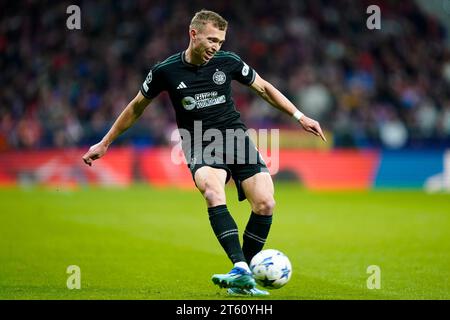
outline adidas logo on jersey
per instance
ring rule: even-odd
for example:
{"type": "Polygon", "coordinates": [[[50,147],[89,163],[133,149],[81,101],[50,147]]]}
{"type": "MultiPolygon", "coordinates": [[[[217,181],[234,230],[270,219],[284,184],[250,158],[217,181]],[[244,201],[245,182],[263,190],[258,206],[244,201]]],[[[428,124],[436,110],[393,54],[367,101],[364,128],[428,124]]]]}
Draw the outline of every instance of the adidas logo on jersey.
{"type": "Polygon", "coordinates": [[[180,82],[180,83],[177,88],[178,89],[183,89],[188,87],[183,83],[185,82],[180,82]]]}

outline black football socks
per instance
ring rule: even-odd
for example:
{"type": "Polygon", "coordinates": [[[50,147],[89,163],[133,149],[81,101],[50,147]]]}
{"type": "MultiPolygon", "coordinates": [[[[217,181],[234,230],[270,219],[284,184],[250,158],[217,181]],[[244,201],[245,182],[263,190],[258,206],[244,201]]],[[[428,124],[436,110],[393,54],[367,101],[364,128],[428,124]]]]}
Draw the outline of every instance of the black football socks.
{"type": "Polygon", "coordinates": [[[265,243],[272,223],[272,215],[268,216],[258,215],[252,212],[243,235],[243,246],[242,250],[248,264],[250,265],[250,262],[254,255],[263,249],[265,243]]]}
{"type": "Polygon", "coordinates": [[[226,205],[221,205],[217,206],[208,208],[209,218],[210,222],[215,234],[221,245],[224,249],[230,260],[234,263],[242,261],[245,261],[244,255],[240,246],[240,244],[237,226],[233,218],[229,212],[226,205]]]}

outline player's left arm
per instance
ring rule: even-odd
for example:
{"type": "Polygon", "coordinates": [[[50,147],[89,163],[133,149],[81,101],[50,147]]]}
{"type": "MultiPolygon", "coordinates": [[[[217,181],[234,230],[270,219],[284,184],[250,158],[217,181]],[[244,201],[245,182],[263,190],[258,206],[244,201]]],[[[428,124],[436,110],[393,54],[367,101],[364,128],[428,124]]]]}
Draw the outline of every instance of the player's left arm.
{"type": "Polygon", "coordinates": [[[319,122],[306,116],[298,110],[294,104],[288,99],[277,89],[271,84],[267,80],[262,79],[257,73],[255,79],[250,86],[254,91],[266,101],[274,107],[286,113],[291,116],[295,115],[300,117],[298,121],[306,131],[310,132],[321,138],[326,141],[325,137],[320,126],[319,122]]]}

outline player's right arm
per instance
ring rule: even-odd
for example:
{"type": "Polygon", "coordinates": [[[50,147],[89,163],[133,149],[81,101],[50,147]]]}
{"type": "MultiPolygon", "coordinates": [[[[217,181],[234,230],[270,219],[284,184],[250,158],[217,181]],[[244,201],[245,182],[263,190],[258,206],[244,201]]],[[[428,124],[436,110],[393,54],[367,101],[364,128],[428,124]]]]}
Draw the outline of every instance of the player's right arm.
{"type": "Polygon", "coordinates": [[[103,156],[106,152],[110,144],[120,135],[133,125],[136,121],[142,114],[145,109],[151,101],[151,99],[147,98],[139,91],[135,98],[129,103],[116,120],[108,132],[103,138],[100,142],[90,147],[87,153],[83,156],[83,160],[87,165],[91,166],[93,161],[98,159],[103,156]]]}

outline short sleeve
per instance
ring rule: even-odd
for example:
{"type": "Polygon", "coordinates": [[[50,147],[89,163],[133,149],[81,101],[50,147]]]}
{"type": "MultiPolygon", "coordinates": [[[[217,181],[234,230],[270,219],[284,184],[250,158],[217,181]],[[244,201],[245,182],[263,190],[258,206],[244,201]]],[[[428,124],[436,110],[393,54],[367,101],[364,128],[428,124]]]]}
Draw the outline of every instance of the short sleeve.
{"type": "Polygon", "coordinates": [[[161,69],[158,65],[155,65],[149,72],[146,78],[142,84],[140,91],[146,98],[151,99],[155,98],[157,96],[163,91],[164,91],[164,84],[163,73],[161,69]]]}
{"type": "Polygon", "coordinates": [[[245,85],[250,85],[254,82],[256,75],[256,71],[247,64],[239,57],[235,55],[233,55],[234,59],[233,60],[233,65],[232,78],[237,81],[245,85]]]}

